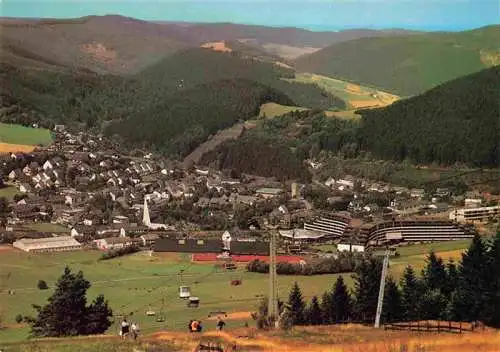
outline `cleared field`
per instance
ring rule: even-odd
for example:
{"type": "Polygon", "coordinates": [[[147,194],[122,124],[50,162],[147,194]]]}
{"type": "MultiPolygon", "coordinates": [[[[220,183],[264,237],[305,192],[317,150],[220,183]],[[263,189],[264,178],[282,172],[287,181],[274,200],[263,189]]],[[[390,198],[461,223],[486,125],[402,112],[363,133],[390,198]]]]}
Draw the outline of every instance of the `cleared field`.
{"type": "Polygon", "coordinates": [[[4,197],[10,200],[17,194],[20,194],[16,187],[12,186],[6,186],[8,187],[1,188],[0,191],[0,198],[3,197],[4,197]]]}
{"type": "Polygon", "coordinates": [[[292,106],[288,106],[282,105],[275,103],[267,103],[262,105],[261,104],[259,116],[262,117],[272,118],[278,116],[288,113],[292,111],[302,111],[309,110],[308,108],[292,106]]]}
{"type": "Polygon", "coordinates": [[[339,97],[346,101],[351,109],[379,107],[389,105],[399,99],[399,97],[392,94],[371,88],[350,83],[340,80],[315,74],[305,73],[296,74],[296,78],[288,81],[302,82],[300,83],[314,84],[339,97]]]}
{"type": "MultiPolygon", "coordinates": [[[[102,253],[95,251],[87,251],[66,253],[29,254],[16,250],[0,251],[0,306],[3,323],[11,328],[0,330],[0,341],[19,341],[28,337],[29,327],[15,324],[16,314],[29,315],[34,314],[31,304],[44,304],[51,293],[55,282],[67,264],[73,270],[82,270],[92,286],[89,292],[89,299],[101,293],[108,299],[116,318],[121,314],[133,314],[132,319],[138,321],[142,330],[146,333],[162,330],[176,331],[185,329],[186,322],[190,319],[199,319],[206,320],[210,312],[222,310],[241,317],[228,323],[228,328],[241,328],[247,323],[254,325],[246,312],[254,311],[268,288],[268,276],[264,274],[246,272],[243,265],[233,272],[217,270],[213,264],[201,264],[191,262],[191,256],[184,254],[161,253],[150,257],[144,252],[107,261],[97,261],[102,253]],[[190,286],[192,295],[199,296],[201,304],[199,308],[186,308],[186,301],[178,298],[178,288],[181,284],[190,286]],[[165,322],[156,322],[155,318],[147,317],[144,312],[150,308],[158,314],[165,317],[165,322]],[[36,288],[37,280],[45,280],[49,286],[49,290],[41,291],[36,288]],[[231,286],[230,281],[236,279],[242,280],[242,286],[231,286]],[[15,295],[8,295],[7,290],[15,289],[15,295]]],[[[281,299],[286,299],[293,281],[298,282],[306,299],[310,300],[313,295],[321,295],[326,290],[332,287],[338,275],[300,276],[280,276],[278,278],[278,291],[281,299]]],[[[400,257],[391,259],[390,271],[397,280],[407,264],[413,265],[418,273],[423,266],[425,255],[431,247],[427,245],[416,245],[399,249],[400,257]]],[[[445,252],[446,256],[455,255],[468,245],[467,241],[431,245],[438,253],[445,252]]],[[[352,287],[352,276],[348,273],[343,275],[348,286],[352,287]]],[[[215,329],[215,321],[206,321],[205,325],[208,330],[215,329]]],[[[116,333],[118,327],[114,324],[109,331],[110,335],[116,333]]]]}
{"type": "Polygon", "coordinates": [[[20,125],[0,123],[0,142],[3,143],[12,144],[12,148],[16,145],[35,146],[41,145],[44,146],[50,144],[52,141],[52,137],[50,131],[46,129],[25,127],[20,125]]]}
{"type": "MultiPolygon", "coordinates": [[[[25,339],[29,332],[28,326],[14,326],[16,314],[30,315],[34,313],[31,304],[44,304],[52,291],[54,283],[61,274],[65,265],[69,265],[73,270],[82,270],[92,284],[89,294],[90,299],[101,292],[108,299],[115,315],[134,313],[133,319],[138,321],[144,333],[165,329],[172,330],[184,330],[188,319],[206,319],[210,311],[221,310],[229,312],[254,311],[268,287],[267,275],[245,272],[243,268],[231,272],[215,270],[213,264],[198,264],[190,262],[190,256],[182,255],[160,255],[151,257],[143,253],[106,261],[97,261],[101,253],[96,251],[31,255],[17,250],[0,252],[0,306],[2,310],[3,323],[13,328],[0,330],[0,341],[17,341],[25,339]],[[190,285],[192,294],[200,297],[201,303],[199,309],[186,308],[186,301],[178,298],[178,289],[179,285],[190,285]],[[159,323],[154,318],[145,316],[145,312],[149,308],[166,317],[165,322],[159,323]],[[40,278],[48,282],[49,290],[41,291],[35,287],[40,278]],[[243,280],[242,286],[231,286],[230,281],[236,278],[243,280]],[[15,289],[15,295],[8,295],[8,289],[15,289]],[[180,270],[184,270],[181,277],[180,270]]],[[[293,282],[297,280],[302,287],[306,298],[310,299],[313,295],[322,293],[333,285],[338,275],[324,275],[307,277],[280,276],[278,282],[280,298],[285,299],[293,282]]],[[[243,327],[249,319],[231,321],[230,327],[243,327]]],[[[215,329],[215,322],[205,322],[208,329],[215,329]]],[[[117,326],[111,326],[109,333],[117,332],[117,326]]],[[[350,275],[346,274],[346,282],[351,283],[350,275]]]]}
{"type": "Polygon", "coordinates": [[[2,154],[18,152],[28,153],[33,151],[36,147],[35,145],[12,144],[10,143],[1,143],[0,141],[0,154],[2,154]]]}

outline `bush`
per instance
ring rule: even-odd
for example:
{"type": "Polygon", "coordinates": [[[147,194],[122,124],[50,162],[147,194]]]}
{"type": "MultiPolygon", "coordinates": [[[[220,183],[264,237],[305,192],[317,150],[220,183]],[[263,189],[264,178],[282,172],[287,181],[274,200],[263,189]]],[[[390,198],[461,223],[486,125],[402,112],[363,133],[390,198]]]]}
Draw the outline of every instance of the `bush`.
{"type": "Polygon", "coordinates": [[[23,320],[23,316],[21,314],[17,314],[15,318],[16,323],[20,324],[23,320]]]}
{"type": "Polygon", "coordinates": [[[39,280],[37,284],[38,289],[43,290],[44,290],[48,289],[48,285],[47,285],[46,281],[42,280],[39,280]]]}
{"type": "Polygon", "coordinates": [[[135,253],[139,251],[140,249],[138,246],[134,245],[130,246],[129,246],[122,248],[108,251],[104,253],[103,254],[99,260],[106,260],[114,258],[123,256],[129,254],[135,253]]]}

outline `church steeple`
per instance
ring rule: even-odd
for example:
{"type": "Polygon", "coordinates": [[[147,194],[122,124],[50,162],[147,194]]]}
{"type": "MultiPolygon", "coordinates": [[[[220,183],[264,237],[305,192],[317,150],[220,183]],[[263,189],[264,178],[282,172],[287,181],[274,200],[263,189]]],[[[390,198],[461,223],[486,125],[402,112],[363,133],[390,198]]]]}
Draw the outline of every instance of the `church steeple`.
{"type": "Polygon", "coordinates": [[[149,227],[151,224],[151,223],[148,206],[147,202],[147,198],[145,195],[144,200],[143,218],[143,223],[144,225],[149,227]]]}

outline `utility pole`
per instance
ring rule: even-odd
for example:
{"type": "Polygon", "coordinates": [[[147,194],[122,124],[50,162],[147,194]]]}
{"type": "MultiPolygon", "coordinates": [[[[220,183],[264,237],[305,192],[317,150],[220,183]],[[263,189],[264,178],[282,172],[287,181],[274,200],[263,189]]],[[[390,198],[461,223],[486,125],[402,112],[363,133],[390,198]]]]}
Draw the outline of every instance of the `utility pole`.
{"type": "Polygon", "coordinates": [[[278,303],[277,281],[276,264],[276,232],[278,226],[267,225],[270,232],[270,250],[269,273],[269,286],[268,309],[268,317],[272,320],[272,324],[277,328],[279,314],[278,303]]]}
{"type": "Polygon", "coordinates": [[[376,315],[375,323],[374,327],[379,329],[380,323],[380,319],[382,311],[383,305],[384,296],[385,288],[385,281],[387,273],[388,267],[390,250],[387,247],[385,254],[383,262],[382,271],[381,275],[379,291],[377,308],[376,315]]]}

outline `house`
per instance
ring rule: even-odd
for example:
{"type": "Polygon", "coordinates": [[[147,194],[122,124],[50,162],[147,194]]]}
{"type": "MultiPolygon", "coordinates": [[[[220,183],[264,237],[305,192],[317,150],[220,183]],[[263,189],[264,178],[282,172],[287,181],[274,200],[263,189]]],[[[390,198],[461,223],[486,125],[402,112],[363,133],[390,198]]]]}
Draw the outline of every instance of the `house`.
{"type": "Polygon", "coordinates": [[[20,184],[19,187],[19,191],[22,193],[29,193],[31,191],[31,187],[27,184],[20,184]]]}
{"type": "Polygon", "coordinates": [[[149,234],[145,234],[140,236],[140,240],[142,241],[142,246],[147,247],[153,246],[154,244],[160,237],[158,234],[150,233],[149,234]]]}
{"type": "Polygon", "coordinates": [[[94,244],[95,243],[97,248],[101,250],[112,250],[119,249],[131,246],[138,243],[138,241],[129,237],[125,236],[122,236],[118,237],[113,237],[94,240],[94,244]]]}
{"type": "Polygon", "coordinates": [[[425,190],[421,188],[417,189],[411,189],[410,193],[410,197],[415,198],[421,199],[423,198],[425,194],[425,190]]]}
{"type": "Polygon", "coordinates": [[[339,190],[350,189],[354,188],[354,178],[351,176],[347,176],[344,178],[340,179],[336,181],[336,185],[338,185],[338,188],[339,190]]]}
{"type": "Polygon", "coordinates": [[[324,183],[327,187],[333,187],[335,184],[335,179],[333,177],[329,177],[324,183]]]}
{"type": "Polygon", "coordinates": [[[271,198],[278,196],[283,193],[283,190],[282,189],[274,188],[261,188],[255,191],[257,195],[266,199],[271,198]]]}
{"type": "Polygon", "coordinates": [[[52,164],[48,159],[42,166],[43,169],[46,170],[51,170],[53,169],[53,165],[52,164]]]}
{"type": "Polygon", "coordinates": [[[365,250],[365,246],[361,244],[357,244],[343,243],[342,242],[337,244],[337,250],[340,252],[348,251],[349,252],[364,252],[365,250]]]}

